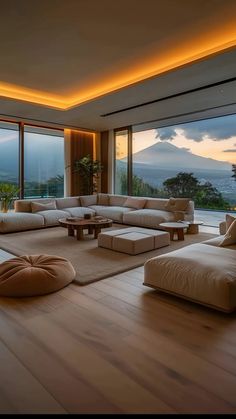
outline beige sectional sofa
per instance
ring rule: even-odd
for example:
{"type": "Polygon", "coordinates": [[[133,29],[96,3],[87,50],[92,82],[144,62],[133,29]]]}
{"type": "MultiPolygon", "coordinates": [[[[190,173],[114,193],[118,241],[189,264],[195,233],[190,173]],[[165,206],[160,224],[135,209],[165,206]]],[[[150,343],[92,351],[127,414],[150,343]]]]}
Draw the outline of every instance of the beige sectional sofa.
{"type": "Polygon", "coordinates": [[[70,216],[79,217],[83,217],[85,213],[89,213],[93,215],[101,215],[108,218],[111,218],[114,222],[143,227],[158,228],[160,223],[167,221],[185,220],[190,221],[194,219],[194,203],[189,199],[173,198],[167,199],[131,197],[122,195],[106,194],[99,193],[94,195],[72,197],[49,199],[34,199],[16,200],[14,204],[15,211],[4,214],[0,212],[0,233],[6,233],[55,226],[59,225],[58,219],[70,216]]]}

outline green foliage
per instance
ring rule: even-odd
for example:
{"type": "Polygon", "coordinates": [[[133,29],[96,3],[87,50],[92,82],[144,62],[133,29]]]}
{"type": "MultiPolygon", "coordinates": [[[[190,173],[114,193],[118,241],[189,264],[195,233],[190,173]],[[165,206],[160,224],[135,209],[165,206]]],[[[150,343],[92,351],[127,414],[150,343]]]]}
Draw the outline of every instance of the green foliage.
{"type": "Polygon", "coordinates": [[[184,197],[191,198],[195,203],[195,207],[199,208],[220,209],[229,209],[230,206],[228,202],[224,200],[221,193],[210,182],[206,182],[201,185],[197,178],[193,176],[193,173],[179,172],[176,177],[167,179],[164,183],[163,181],[164,190],[168,196],[179,197],[184,197]]]}
{"type": "MultiPolygon", "coordinates": [[[[132,194],[135,196],[150,196],[155,197],[160,196],[160,191],[156,188],[152,187],[152,186],[145,182],[144,182],[142,178],[136,175],[133,175],[132,180],[132,194]]],[[[117,181],[118,186],[119,184],[120,193],[125,195],[126,193],[127,195],[127,176],[126,172],[122,171],[119,171],[116,175],[117,181]]]]}
{"type": "Polygon", "coordinates": [[[64,176],[62,175],[58,175],[56,176],[51,178],[44,182],[39,183],[34,181],[30,182],[25,182],[25,196],[28,197],[42,197],[40,198],[49,197],[62,197],[64,194],[64,176]]]}
{"type": "Polygon", "coordinates": [[[170,178],[163,182],[164,190],[168,196],[179,197],[186,197],[193,198],[196,194],[199,188],[199,182],[197,178],[193,176],[193,173],[191,173],[179,172],[176,177],[170,178]]]}
{"type": "Polygon", "coordinates": [[[74,173],[78,173],[82,178],[82,185],[83,193],[87,195],[92,194],[97,191],[98,182],[99,174],[102,172],[103,168],[101,164],[98,160],[93,160],[90,155],[87,155],[80,159],[75,161],[74,164],[74,173]]]}
{"type": "MultiPolygon", "coordinates": [[[[132,183],[132,194],[136,196],[145,196],[166,198],[170,197],[191,198],[194,202],[196,208],[219,209],[227,209],[231,208],[228,202],[224,200],[221,193],[209,181],[202,184],[199,181],[193,174],[194,173],[179,172],[176,176],[165,180],[163,183],[163,190],[155,188],[144,182],[142,178],[136,175],[133,176],[132,183]]],[[[120,171],[117,178],[120,191],[121,194],[127,194],[127,175],[125,171],[120,171]]]]}
{"type": "Polygon", "coordinates": [[[12,201],[17,197],[19,190],[19,188],[13,184],[7,183],[0,183],[0,198],[2,210],[5,212],[7,212],[12,201]]]}

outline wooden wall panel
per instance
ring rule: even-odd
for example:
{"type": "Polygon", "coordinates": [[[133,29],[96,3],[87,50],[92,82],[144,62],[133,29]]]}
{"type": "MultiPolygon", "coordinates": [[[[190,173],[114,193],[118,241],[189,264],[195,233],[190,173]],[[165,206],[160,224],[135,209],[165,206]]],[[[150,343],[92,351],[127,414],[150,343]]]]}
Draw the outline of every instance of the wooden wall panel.
{"type": "MultiPolygon", "coordinates": [[[[79,159],[85,156],[89,155],[93,156],[94,138],[94,134],[80,131],[71,131],[70,146],[71,166],[73,169],[74,161],[79,159]]],[[[83,194],[83,180],[78,173],[74,173],[72,168],[71,175],[71,196],[75,196],[83,194]]]]}

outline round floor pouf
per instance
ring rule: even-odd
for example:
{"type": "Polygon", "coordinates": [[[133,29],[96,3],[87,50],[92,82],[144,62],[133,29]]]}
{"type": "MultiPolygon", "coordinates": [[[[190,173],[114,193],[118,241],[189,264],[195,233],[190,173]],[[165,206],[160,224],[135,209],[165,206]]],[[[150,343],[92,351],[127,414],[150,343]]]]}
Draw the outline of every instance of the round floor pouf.
{"type": "Polygon", "coordinates": [[[74,280],[76,274],[71,262],[64,258],[50,255],[31,255],[29,256],[22,256],[13,258],[0,264],[0,296],[11,297],[25,297],[42,295],[54,292],[64,287],[74,280]]]}

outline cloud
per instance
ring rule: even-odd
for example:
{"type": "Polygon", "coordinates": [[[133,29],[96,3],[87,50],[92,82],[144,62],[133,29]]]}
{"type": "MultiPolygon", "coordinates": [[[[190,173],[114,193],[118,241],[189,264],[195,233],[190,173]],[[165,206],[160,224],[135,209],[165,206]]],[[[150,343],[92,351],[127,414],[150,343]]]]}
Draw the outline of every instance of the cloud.
{"type": "Polygon", "coordinates": [[[234,152],[236,153],[236,149],[225,149],[227,150],[223,150],[223,152],[228,152],[233,153],[231,152],[235,153],[234,152]]]}
{"type": "Polygon", "coordinates": [[[160,139],[162,141],[169,140],[173,140],[174,138],[177,134],[174,127],[166,127],[164,128],[156,129],[156,138],[160,139]]]}
{"type": "Polygon", "coordinates": [[[206,137],[211,139],[215,141],[221,141],[226,140],[235,136],[236,138],[236,115],[232,115],[228,116],[208,119],[184,124],[175,125],[171,127],[162,128],[156,129],[157,137],[162,141],[169,140],[173,140],[177,134],[177,130],[181,130],[186,139],[189,139],[194,141],[199,142],[203,141],[206,137]]]}

